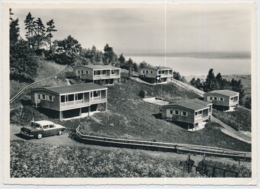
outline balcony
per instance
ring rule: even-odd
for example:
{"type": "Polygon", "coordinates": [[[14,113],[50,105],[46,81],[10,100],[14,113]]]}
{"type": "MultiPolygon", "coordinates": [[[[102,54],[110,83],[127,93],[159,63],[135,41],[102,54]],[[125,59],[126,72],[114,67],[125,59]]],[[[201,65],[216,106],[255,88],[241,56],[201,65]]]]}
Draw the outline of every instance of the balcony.
{"type": "Polygon", "coordinates": [[[84,101],[83,103],[83,100],[76,100],[78,101],[73,101],[61,102],[60,105],[60,109],[61,111],[64,110],[74,109],[84,107],[89,106],[92,104],[88,101],[84,101]]]}

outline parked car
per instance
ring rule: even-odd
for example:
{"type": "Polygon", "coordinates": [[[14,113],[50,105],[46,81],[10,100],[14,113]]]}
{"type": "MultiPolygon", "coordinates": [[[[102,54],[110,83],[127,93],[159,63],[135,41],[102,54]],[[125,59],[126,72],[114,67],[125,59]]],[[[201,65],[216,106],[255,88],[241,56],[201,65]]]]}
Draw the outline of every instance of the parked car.
{"type": "Polygon", "coordinates": [[[59,135],[63,134],[62,133],[65,129],[65,127],[58,124],[56,124],[50,121],[44,120],[40,121],[32,121],[30,124],[30,126],[26,126],[21,128],[21,134],[26,135],[24,136],[34,137],[38,139],[40,139],[44,136],[59,135]]]}

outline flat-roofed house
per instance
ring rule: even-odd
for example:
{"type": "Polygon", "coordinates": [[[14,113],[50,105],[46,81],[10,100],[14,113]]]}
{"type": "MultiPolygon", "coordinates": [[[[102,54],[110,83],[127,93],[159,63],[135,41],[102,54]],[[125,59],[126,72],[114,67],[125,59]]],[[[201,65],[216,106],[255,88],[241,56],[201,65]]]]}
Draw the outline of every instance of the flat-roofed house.
{"type": "Polygon", "coordinates": [[[214,107],[223,109],[224,110],[231,108],[229,107],[234,107],[238,105],[239,101],[239,93],[234,91],[228,90],[213,90],[215,91],[211,91],[204,94],[204,100],[208,102],[212,102],[214,107]]]}
{"type": "Polygon", "coordinates": [[[86,81],[87,82],[92,82],[103,85],[111,85],[115,83],[116,82],[120,82],[121,68],[116,67],[108,65],[84,65],[80,66],[77,66],[73,68],[75,75],[81,79],[86,81]]]}
{"type": "Polygon", "coordinates": [[[204,121],[209,121],[211,120],[212,110],[212,103],[203,101],[198,99],[182,99],[184,100],[179,100],[171,103],[167,105],[163,105],[161,110],[163,120],[164,119],[166,119],[170,121],[177,122],[185,123],[188,127],[189,128],[193,128],[197,126],[200,123],[204,121]]]}
{"type": "Polygon", "coordinates": [[[139,68],[139,77],[144,80],[151,83],[157,83],[166,82],[172,80],[173,76],[173,70],[171,68],[167,67],[160,66],[158,70],[156,67],[149,67],[139,68]]]}
{"type": "Polygon", "coordinates": [[[91,111],[96,111],[99,104],[102,104],[105,111],[107,108],[107,88],[96,84],[90,83],[83,83],[85,84],[70,85],[66,86],[35,88],[31,88],[31,98],[32,104],[37,107],[35,108],[40,107],[46,110],[54,116],[56,114],[60,119],[72,117],[80,116],[84,113],[89,115],[91,111]]]}

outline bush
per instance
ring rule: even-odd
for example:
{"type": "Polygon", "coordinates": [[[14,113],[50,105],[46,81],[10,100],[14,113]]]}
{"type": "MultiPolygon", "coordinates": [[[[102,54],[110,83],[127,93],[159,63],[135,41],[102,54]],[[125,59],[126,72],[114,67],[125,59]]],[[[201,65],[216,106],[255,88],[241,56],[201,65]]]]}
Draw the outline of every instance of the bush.
{"type": "Polygon", "coordinates": [[[145,98],[146,94],[147,93],[143,90],[140,90],[139,95],[141,98],[145,98]]]}

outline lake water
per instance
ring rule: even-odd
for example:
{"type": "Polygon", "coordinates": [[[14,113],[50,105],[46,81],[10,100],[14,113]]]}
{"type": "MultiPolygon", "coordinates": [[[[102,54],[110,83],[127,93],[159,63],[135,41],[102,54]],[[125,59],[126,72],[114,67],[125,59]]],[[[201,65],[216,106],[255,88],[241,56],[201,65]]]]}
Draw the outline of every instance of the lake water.
{"type": "Polygon", "coordinates": [[[208,74],[209,69],[213,68],[215,75],[220,72],[223,75],[234,75],[232,74],[241,75],[251,75],[251,58],[241,58],[243,59],[235,58],[226,59],[222,58],[218,59],[219,58],[203,58],[181,57],[173,57],[153,56],[130,56],[126,56],[126,59],[131,58],[134,62],[139,63],[143,61],[148,63],[153,66],[165,66],[170,67],[184,76],[200,76],[208,74]]]}

